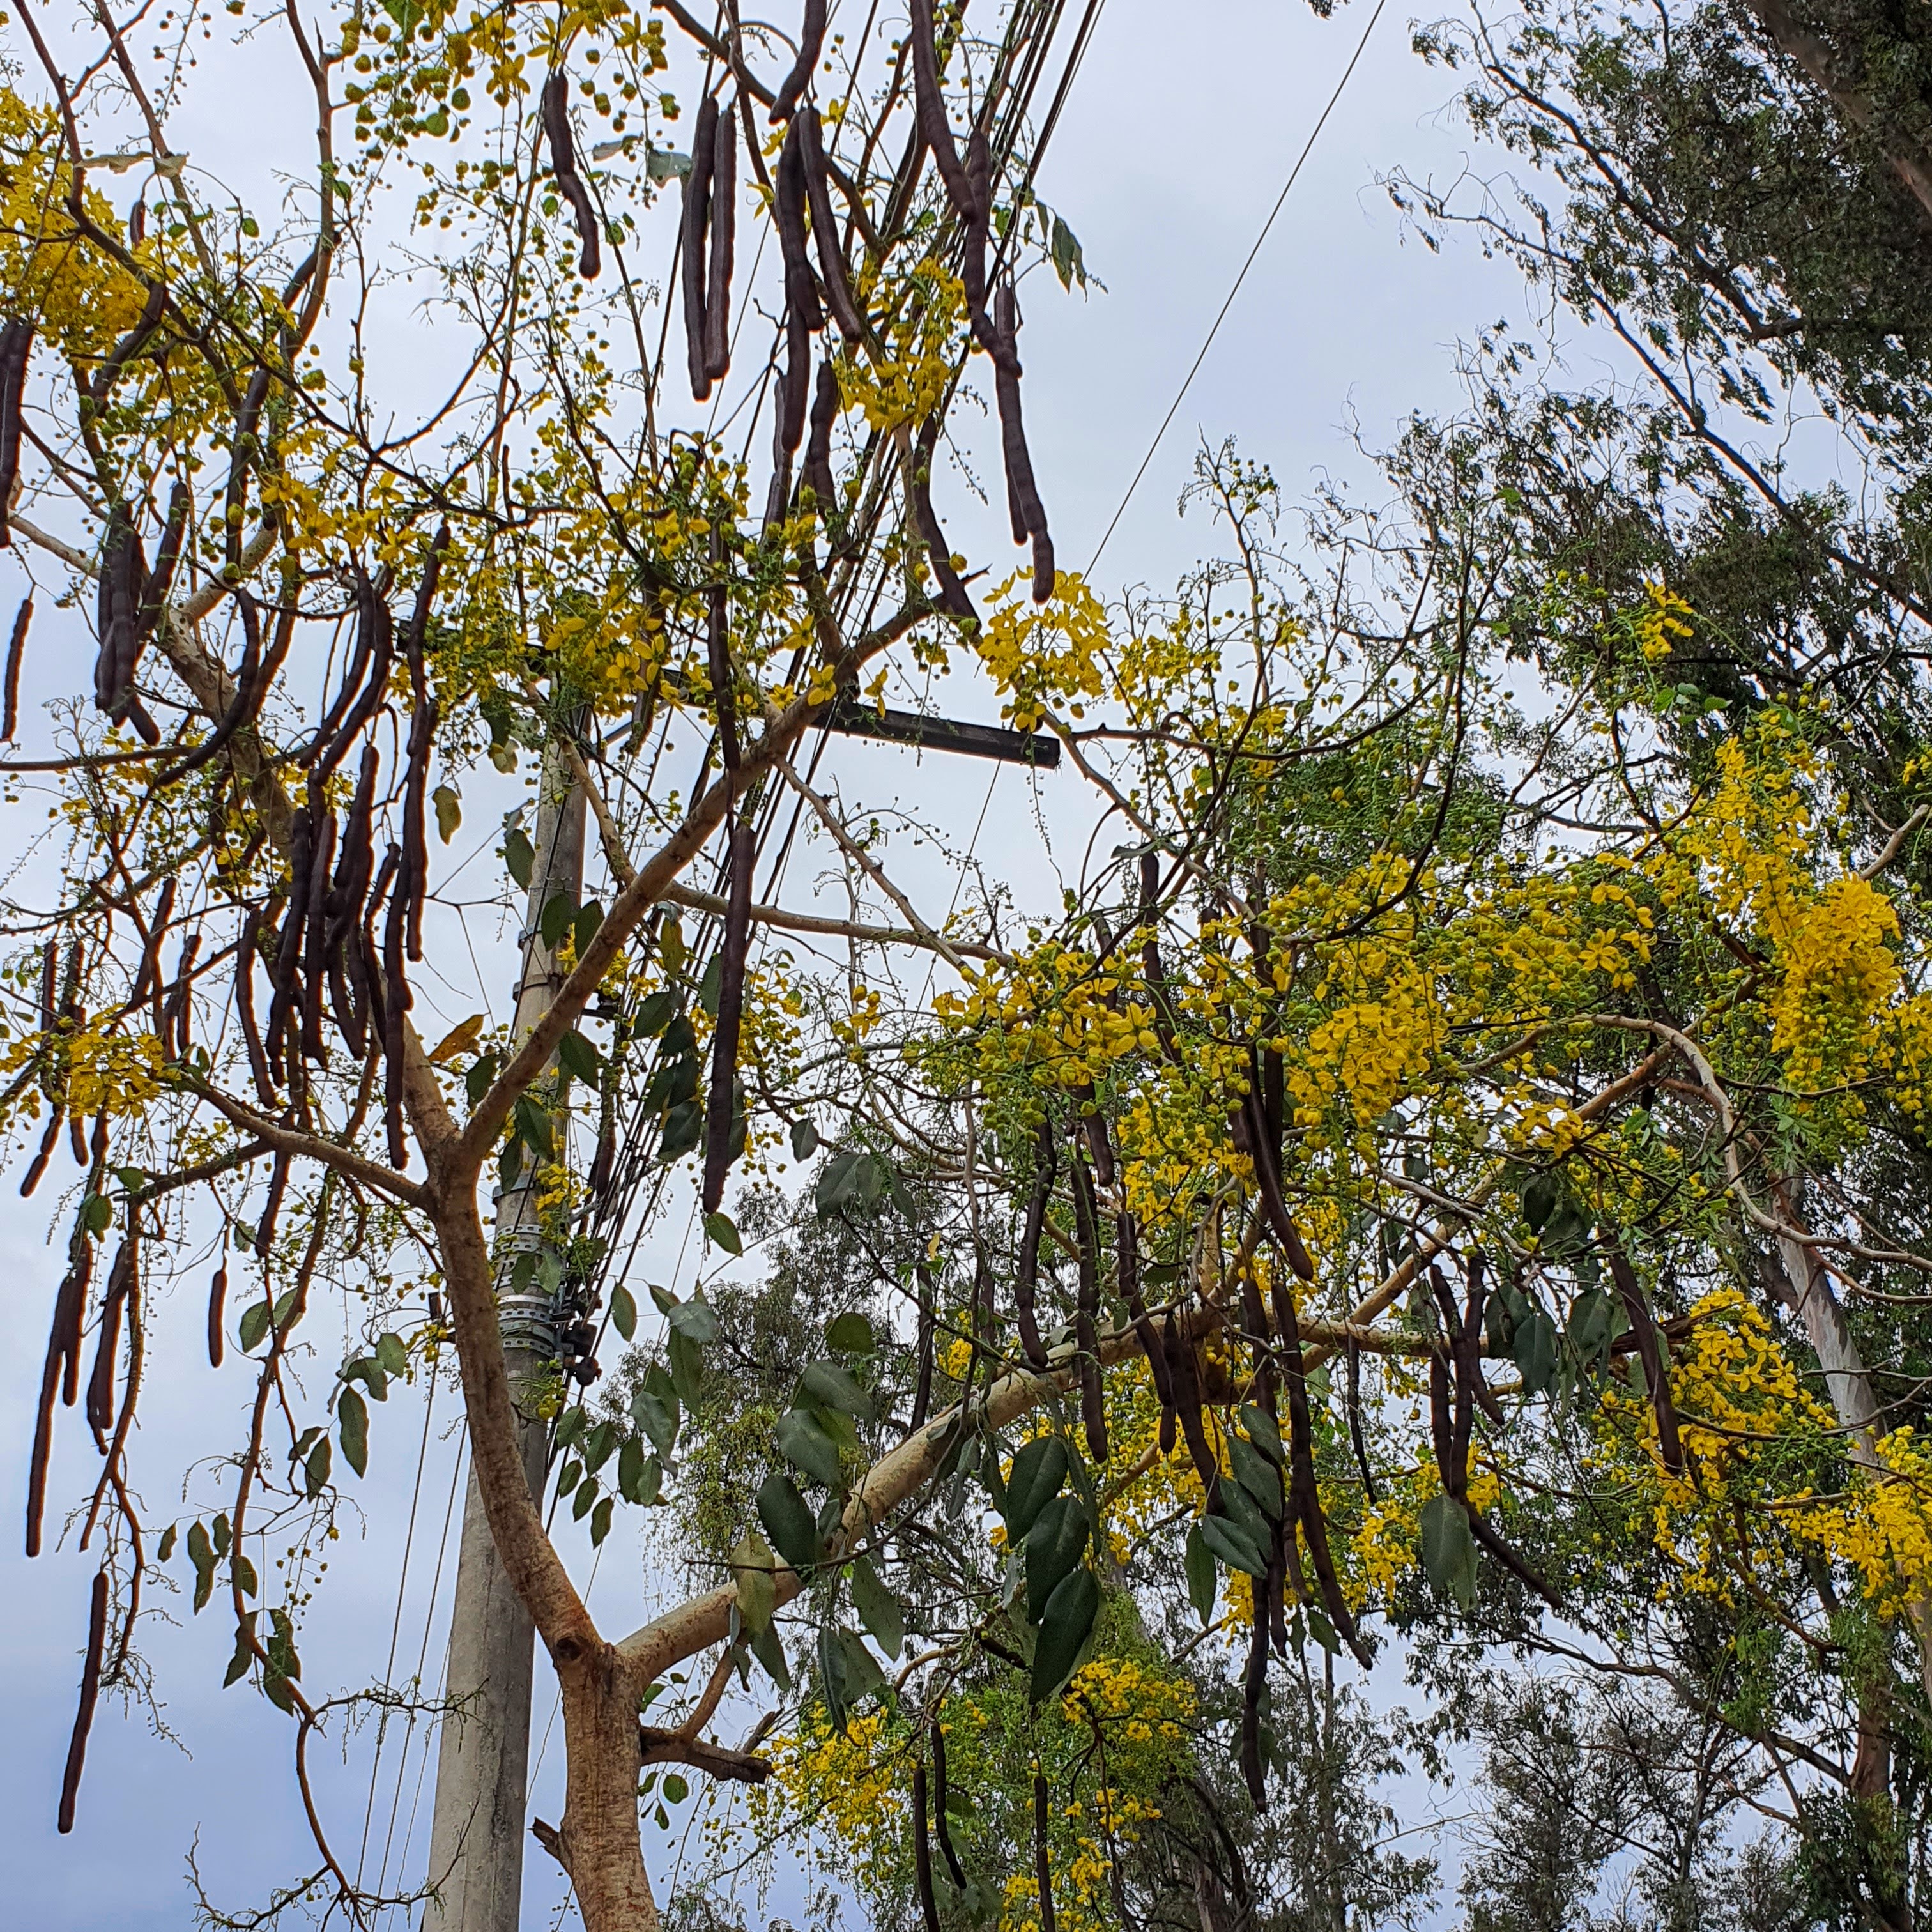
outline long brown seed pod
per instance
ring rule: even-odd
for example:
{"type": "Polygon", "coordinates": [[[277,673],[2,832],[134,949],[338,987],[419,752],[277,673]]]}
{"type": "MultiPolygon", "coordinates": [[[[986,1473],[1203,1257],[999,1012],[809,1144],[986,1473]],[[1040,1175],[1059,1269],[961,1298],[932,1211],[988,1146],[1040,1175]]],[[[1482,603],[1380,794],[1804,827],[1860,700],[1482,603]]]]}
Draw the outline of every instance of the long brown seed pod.
{"type": "Polygon", "coordinates": [[[949,1786],[946,1745],[940,1712],[935,1712],[931,1728],[934,1780],[934,1796],[938,1834],[941,1851],[955,1887],[963,1891],[966,1884],[965,1875],[951,1840],[947,1802],[949,1786]]]}
{"type": "MultiPolygon", "coordinates": [[[[1055,1932],[1055,1914],[1052,1896],[1050,1851],[1048,1832],[1050,1812],[1048,1784],[1043,1773],[1036,1772],[1033,1783],[1035,1870],[1037,1888],[1040,1932],[1055,1932]]],[[[914,0],[913,12],[916,19],[924,10],[926,0],[914,0]]]]}
{"type": "Polygon", "coordinates": [[[1037,1370],[1046,1367],[1047,1359],[1036,1320],[1036,1301],[1042,1238],[1056,1170],[1056,1139],[1051,1120],[1042,1120],[1037,1136],[1034,1184],[1029,1196],[1022,1231],[1016,1280],[1016,1318],[1022,1342],[1028,1364],[1037,1370]]]}
{"type": "Polygon", "coordinates": [[[177,889],[176,880],[172,875],[164,880],[147,934],[140,963],[127,1002],[130,1009],[146,1000],[154,1000],[156,1031],[160,1032],[159,995],[161,985],[160,958],[164,937],[170,923],[177,889]]]}
{"type": "Polygon", "coordinates": [[[386,920],[382,950],[382,1033],[385,1054],[385,1110],[388,1149],[392,1165],[400,1169],[407,1166],[407,1148],[404,1109],[405,1016],[410,1004],[410,994],[404,968],[404,942],[410,889],[409,868],[402,849],[392,843],[385,868],[394,860],[394,884],[386,920]]]}
{"type": "Polygon", "coordinates": [[[724,578],[725,566],[722,530],[714,521],[710,544],[712,580],[707,593],[707,655],[709,674],[717,719],[720,756],[724,770],[730,773],[738,770],[741,758],[736,712],[734,681],[730,652],[728,595],[724,578]]]}
{"type": "Polygon", "coordinates": [[[93,1581],[88,1642],[79,1701],[64,1772],[58,1817],[58,1829],[62,1835],[71,1832],[88,1739],[97,1703],[105,1640],[109,1589],[105,1570],[97,1571],[93,1581]]]}
{"type": "Polygon", "coordinates": [[[1360,1348],[1352,1335],[1346,1346],[1346,1402],[1351,1442],[1363,1480],[1365,1496],[1372,1508],[1379,1504],[1367,1447],[1362,1413],[1360,1370],[1360,1348]]]}
{"type": "Polygon", "coordinates": [[[351,745],[386,696],[390,671],[394,659],[394,620],[387,602],[370,586],[365,604],[370,628],[370,662],[368,680],[322,758],[318,768],[326,775],[339,764],[351,745]]]}
{"type": "Polygon", "coordinates": [[[207,1316],[206,1331],[208,1356],[211,1367],[218,1369],[223,1364],[225,1343],[224,1312],[228,1274],[224,1263],[216,1270],[212,1280],[207,1316]]]}
{"type": "Polygon", "coordinates": [[[6,662],[4,684],[4,722],[0,722],[0,741],[14,742],[18,724],[19,693],[26,640],[34,608],[31,594],[23,599],[14,619],[6,662]]]}
{"type": "Polygon", "coordinates": [[[254,981],[262,917],[259,908],[250,908],[236,956],[235,1003],[258,1096],[271,1112],[279,1109],[280,1100],[272,1079],[257,1024],[254,1002],[254,981]]]}
{"type": "Polygon", "coordinates": [[[827,17],[827,0],[806,0],[796,59],[774,98],[770,118],[773,124],[793,114],[811,80],[821,52],[827,17]]]}
{"type": "Polygon", "coordinates": [[[224,496],[224,521],[226,534],[226,560],[238,576],[243,542],[244,510],[248,472],[256,450],[256,432],[273,376],[273,370],[266,364],[256,373],[244,396],[231,443],[231,464],[224,496]]]}
{"type": "Polygon", "coordinates": [[[1286,1205],[1274,1153],[1265,1131],[1258,1096],[1251,1087],[1232,1123],[1236,1144],[1250,1154],[1264,1216],[1271,1232],[1297,1275],[1305,1282],[1313,1280],[1312,1264],[1286,1205]]]}
{"type": "Polygon", "coordinates": [[[776,433],[780,447],[788,457],[798,450],[804,436],[811,369],[810,324],[795,304],[788,307],[786,320],[787,364],[780,392],[776,433]]]}
{"type": "Polygon", "coordinates": [[[34,1194],[49,1164],[65,1120],[64,1108],[56,1102],[40,1146],[21,1184],[20,1192],[22,1198],[29,1198],[34,1194]]]}
{"type": "Polygon", "coordinates": [[[1260,1706],[1266,1684],[1269,1617],[1265,1579],[1250,1577],[1252,1628],[1247,1660],[1244,1675],[1243,1701],[1238,1754],[1240,1766],[1250,1796],[1258,1811],[1266,1810],[1267,1788],[1260,1746],[1260,1706]]]}
{"type": "Polygon", "coordinates": [[[930,500],[929,478],[934,436],[929,434],[916,448],[914,467],[909,480],[916,520],[928,548],[928,562],[939,585],[942,606],[959,621],[977,625],[977,613],[952,562],[950,546],[930,500]]]}
{"type": "Polygon", "coordinates": [[[1207,1438],[1202,1414],[1202,1395],[1193,1343],[1182,1334],[1172,1310],[1166,1318],[1162,1337],[1175,1411],[1210,1508],[1218,1496],[1220,1474],[1220,1464],[1207,1438]]]}
{"type": "Polygon", "coordinates": [[[116,1255],[105,1291],[94,1364],[88,1382],[85,1412],[90,1426],[103,1436],[112,1427],[115,1411],[114,1382],[124,1306],[138,1277],[140,1236],[136,1227],[130,1226],[116,1255]]]}
{"type": "Polygon", "coordinates": [[[808,106],[799,114],[796,124],[800,130],[800,154],[805,193],[824,286],[826,304],[848,343],[856,345],[865,336],[865,325],[851,292],[837,224],[831,202],[821,124],[816,110],[808,106]]]}
{"type": "Polygon", "coordinates": [[[1163,1417],[1173,1408],[1172,1394],[1164,1351],[1145,1306],[1141,1285],[1137,1220],[1131,1211],[1123,1211],[1116,1221],[1117,1283],[1147,1361],[1163,1417]]]}
{"type": "Polygon", "coordinates": [[[1684,1457],[1673,1397],[1648,1301],[1621,1245],[1612,1244],[1608,1252],[1610,1269],[1633,1331],[1651,1395],[1658,1430],[1660,1453],[1664,1467],[1673,1475],[1683,1473],[1684,1457]]]}
{"type": "Polygon", "coordinates": [[[737,179],[737,130],[736,113],[722,111],[716,118],[711,185],[711,221],[709,239],[704,325],[704,363],[706,378],[715,383],[728,374],[730,343],[730,285],[733,275],[737,179]]]}
{"type": "Polygon", "coordinates": [[[567,75],[560,69],[548,76],[542,99],[542,121],[550,146],[552,169],[560,193],[570,202],[580,242],[579,272],[586,279],[596,279],[601,268],[601,255],[596,212],[587,190],[578,172],[568,108],[568,84],[567,75]]]}
{"type": "Polygon", "coordinates": [[[280,1213],[290,1171],[292,1157],[286,1150],[276,1153],[272,1166],[267,1194],[262,1212],[256,1225],[254,1237],[255,1250],[266,1270],[270,1264],[280,1213]]]}
{"type": "MultiPolygon", "coordinates": [[[[932,0],[910,0],[910,40],[916,118],[925,144],[931,148],[952,206],[961,220],[969,222],[974,218],[975,206],[971,187],[954,142],[941,91],[937,59],[932,0]]],[[[1052,1932],[1049,1924],[1042,1932],[1052,1932]]]]}
{"type": "MultiPolygon", "coordinates": [[[[788,310],[802,320],[805,328],[814,333],[823,328],[824,314],[808,253],[805,219],[806,189],[800,119],[796,118],[789,128],[781,152],[775,182],[774,217],[780,239],[788,310]]],[[[802,422],[803,398],[800,395],[800,412],[802,422]]]]}
{"type": "Polygon", "coordinates": [[[95,672],[96,709],[119,722],[130,716],[128,701],[140,651],[138,617],[146,569],[140,541],[125,502],[118,497],[110,501],[104,537],[97,593],[97,626],[99,643],[95,672]]]}
{"type": "Polygon", "coordinates": [[[58,1019],[58,945],[56,939],[50,938],[45,944],[43,953],[40,996],[40,1030],[44,1034],[51,1033],[58,1019]]]}
{"type": "Polygon", "coordinates": [[[244,646],[230,703],[213,732],[186,757],[168,767],[155,781],[156,789],[164,788],[211,761],[254,712],[260,694],[266,691],[292,637],[292,622],[286,621],[278,627],[278,638],[266,667],[262,663],[260,619],[254,598],[244,589],[236,594],[244,627],[244,646]]]}
{"type": "Polygon", "coordinates": [[[326,922],[325,950],[332,961],[361,922],[363,901],[374,870],[373,811],[381,755],[374,743],[364,745],[356,787],[340,837],[336,871],[325,902],[326,922]]]}
{"type": "Polygon", "coordinates": [[[699,106],[693,132],[690,168],[685,178],[680,252],[688,376],[694,401],[707,400],[712,385],[705,368],[706,319],[706,273],[710,215],[710,184],[718,110],[716,98],[707,94],[699,106]]]}
{"type": "Polygon", "coordinates": [[[291,878],[279,940],[271,963],[270,978],[273,989],[266,1035],[272,1060],[279,1060],[285,1024],[292,1008],[308,908],[311,854],[311,823],[307,803],[297,806],[291,817],[290,837],[291,878]]]}
{"type": "Polygon", "coordinates": [[[990,146],[982,128],[976,124],[968,140],[965,167],[974,206],[973,214],[966,220],[962,260],[962,280],[969,320],[974,336],[998,366],[1010,362],[1017,376],[1017,349],[1005,342],[986,309],[987,258],[991,244],[993,168],[990,146]]]}
{"type": "Polygon", "coordinates": [[[332,741],[350,703],[359,695],[373,651],[378,600],[373,585],[358,566],[356,591],[356,621],[351,652],[335,695],[325,712],[308,746],[299,755],[298,762],[304,765],[312,763],[332,741]]]}
{"type": "Polygon", "coordinates": [[[940,1924],[933,1885],[928,1814],[926,1768],[922,1760],[915,1762],[912,1784],[914,1846],[916,1890],[926,1932],[940,1932],[940,1924]]]}
{"type": "Polygon", "coordinates": [[[92,1245],[83,1232],[79,1237],[80,1252],[72,1258],[56,1295],[43,1375],[29,1471],[25,1553],[31,1558],[40,1553],[47,1472],[50,1457],[54,1404],[57,1393],[70,1406],[77,1387],[82,1326],[91,1266],[92,1245]]]}
{"type": "Polygon", "coordinates": [[[184,538],[190,500],[186,485],[177,482],[172,488],[162,541],[154,568],[142,585],[136,620],[138,634],[144,640],[154,636],[166,604],[184,538]]]}
{"type": "Polygon", "coordinates": [[[327,963],[325,942],[327,934],[326,904],[336,832],[335,818],[320,787],[311,787],[312,824],[316,826],[315,848],[311,858],[303,968],[302,1048],[306,1058],[325,1064],[327,1056],[322,1034],[322,1009],[327,963]]]}
{"type": "Polygon", "coordinates": [[[178,1062],[185,1059],[191,1046],[192,1028],[193,975],[202,937],[199,932],[188,934],[183,941],[164,1015],[162,1036],[166,1054],[178,1062]]]}
{"type": "Polygon", "coordinates": [[[0,327],[0,548],[10,546],[9,520],[18,472],[25,386],[34,333],[32,322],[16,319],[0,327]]]}
{"type": "Polygon", "coordinates": [[[730,836],[727,906],[721,943],[719,991],[706,1117],[706,1143],[702,1200],[706,1214],[718,1211],[730,1162],[730,1139],[736,1108],[736,1057],[741,1027],[746,966],[748,946],[753,873],[756,859],[755,829],[748,814],[737,815],[730,836]]]}
{"type": "Polygon", "coordinates": [[[1031,541],[1034,554],[1034,598],[1042,604],[1052,596],[1054,580],[1052,546],[1045,510],[1037,488],[1025,436],[1019,386],[1021,371],[1016,340],[1021,322],[1016,294],[1010,282],[1003,284],[995,296],[994,334],[1000,350],[994,356],[996,399],[1001,424],[1002,449],[1012,533],[1016,543],[1031,541]]]}
{"type": "Polygon", "coordinates": [[[1076,1141],[1071,1160],[1071,1178],[1077,1237],[1078,1277],[1076,1324],[1083,1427],[1090,1458],[1096,1467],[1104,1468],[1109,1460],[1102,1384],[1099,1362],[1097,1326],[1100,1269],[1098,1213],[1092,1180],[1076,1141]]]}
{"type": "Polygon", "coordinates": [[[828,530],[837,500],[837,490],[830,460],[832,435],[838,416],[841,398],[836,370],[830,356],[820,359],[802,472],[802,481],[814,490],[818,518],[828,530]]]}

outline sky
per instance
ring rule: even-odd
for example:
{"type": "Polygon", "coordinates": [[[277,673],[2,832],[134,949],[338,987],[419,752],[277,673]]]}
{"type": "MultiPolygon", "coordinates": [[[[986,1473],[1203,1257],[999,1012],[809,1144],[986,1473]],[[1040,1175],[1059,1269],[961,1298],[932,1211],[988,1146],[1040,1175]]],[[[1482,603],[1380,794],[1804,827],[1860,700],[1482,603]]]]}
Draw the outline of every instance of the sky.
{"type": "MultiPolygon", "coordinates": [[[[1086,566],[1368,20],[1363,0],[1322,21],[1294,0],[1108,0],[1038,187],[1076,232],[1100,288],[1067,296],[1036,278],[1024,337],[1030,442],[1064,568],[1086,566]]],[[[1375,181],[1384,170],[1454,175],[1472,158],[1466,130],[1448,110],[1453,80],[1408,51],[1409,15],[1388,12],[1108,544],[1095,580],[1105,592],[1168,585],[1214,541],[1203,519],[1176,513],[1196,448],[1229,436],[1274,470],[1292,500],[1334,475],[1375,487],[1355,440],[1388,441],[1408,412],[1456,407],[1455,344],[1526,306],[1514,275],[1466,245],[1433,254],[1408,236],[1375,181]]],[[[313,1862],[290,1768],[289,1726],[248,1689],[218,1688],[232,1636],[173,1602],[176,1627],[150,1630],[164,1730],[106,1706],[95,1724],[75,1832],[58,1838],[52,1819],[74,1704],[92,1562],[68,1544],[28,1564],[10,1536],[0,1550],[0,1862],[11,1922],[138,1932],[190,1922],[190,1858],[224,1907],[256,1905],[313,1862]]],[[[406,1390],[374,1412],[374,1451],[303,1654],[310,1688],[439,1674],[454,1548],[443,1539],[458,1447],[446,1388],[431,1414],[406,1390]]],[[[867,803],[949,808],[999,876],[1037,904],[1079,855],[1041,836],[1061,808],[1009,776],[982,806],[983,783],[895,750],[843,742],[820,769],[867,803]]],[[[428,1827],[422,1736],[384,1736],[373,1800],[370,1728],[316,1767],[336,1841],[376,1872],[420,1872],[428,1827]]],[[[0,1360],[0,1496],[22,1497],[45,1319],[59,1270],[48,1245],[53,1183],[33,1202],[0,1193],[0,1255],[14,1346],[0,1360]]],[[[140,1451],[157,1514],[174,1505],[158,1486],[206,1444],[210,1414],[239,1414],[244,1384],[206,1368],[195,1310],[163,1310],[140,1451]]],[[[192,88],[170,139],[217,175],[266,177],[292,127],[288,74],[260,75],[226,52],[210,56],[224,86],[192,88]]],[[[641,1550],[626,1529],[610,1538],[590,1586],[591,1608],[613,1630],[628,1628],[651,1607],[641,1550]]],[[[478,980],[506,986],[513,970],[504,933],[486,920],[438,947],[451,1021],[478,980]]],[[[28,676],[28,705],[76,685],[92,648],[71,611],[44,618],[28,676]]],[[[560,1756],[539,1664],[534,1810],[554,1820],[560,1810],[560,1756]]],[[[382,352],[400,368],[434,366],[428,324],[400,298],[386,316],[382,352]]],[[[944,507],[962,548],[1003,554],[1004,518],[957,494],[944,507]]],[[[530,1847],[524,1924],[554,1924],[564,1889],[554,1865],[530,1847]]],[[[74,1414],[63,1414],[54,1492],[71,1498],[94,1463],[74,1414]]],[[[674,1216],[642,1258],[652,1278],[689,1277],[674,1216]]],[[[39,827],[32,796],[8,808],[6,857],[26,854],[39,827]]],[[[662,1892],[676,1846],[647,1837],[646,1854],[662,1892]]],[[[799,1915],[796,1880],[780,1875],[769,1909],[799,1915]]],[[[17,564],[0,557],[0,604],[17,596],[17,564]]]]}

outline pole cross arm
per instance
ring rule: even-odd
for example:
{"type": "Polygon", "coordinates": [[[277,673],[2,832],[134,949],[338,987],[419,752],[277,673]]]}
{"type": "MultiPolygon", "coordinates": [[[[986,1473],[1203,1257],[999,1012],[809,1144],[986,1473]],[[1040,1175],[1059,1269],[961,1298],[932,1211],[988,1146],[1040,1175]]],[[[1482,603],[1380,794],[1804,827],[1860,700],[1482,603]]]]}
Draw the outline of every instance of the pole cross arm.
{"type": "Polygon", "coordinates": [[[1061,744],[1052,736],[934,717],[916,712],[874,706],[848,694],[839,698],[823,721],[826,729],[845,735],[871,738],[934,751],[1030,765],[1045,770],[1057,769],[1060,762],[1061,744]]]}

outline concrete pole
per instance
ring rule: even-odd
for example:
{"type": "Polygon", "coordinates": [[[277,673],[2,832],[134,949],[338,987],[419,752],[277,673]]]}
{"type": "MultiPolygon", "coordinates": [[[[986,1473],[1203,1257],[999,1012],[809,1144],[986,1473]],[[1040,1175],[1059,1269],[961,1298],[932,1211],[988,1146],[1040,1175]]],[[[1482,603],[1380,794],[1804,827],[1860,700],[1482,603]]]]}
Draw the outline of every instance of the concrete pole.
{"type": "MultiPolygon", "coordinates": [[[[444,1696],[452,1706],[442,1726],[427,1878],[438,1892],[424,1907],[423,1932],[518,1932],[526,1826],[534,1645],[533,1624],[497,1558],[472,1468],[466,1491],[444,1696]]],[[[514,1034],[520,1040],[550,1007],[562,976],[538,931],[542,908],[560,892],[577,905],[583,884],[586,801],[560,756],[546,755],[542,776],[514,1034]]],[[[517,1257],[540,1247],[532,1163],[497,1202],[495,1261],[502,1339],[513,1394],[520,1397],[556,1354],[556,1322],[549,1294],[532,1279],[520,1292],[512,1283],[517,1257]]],[[[546,1426],[524,1413],[519,1399],[520,1445],[532,1495],[542,1494],[546,1426]]]]}

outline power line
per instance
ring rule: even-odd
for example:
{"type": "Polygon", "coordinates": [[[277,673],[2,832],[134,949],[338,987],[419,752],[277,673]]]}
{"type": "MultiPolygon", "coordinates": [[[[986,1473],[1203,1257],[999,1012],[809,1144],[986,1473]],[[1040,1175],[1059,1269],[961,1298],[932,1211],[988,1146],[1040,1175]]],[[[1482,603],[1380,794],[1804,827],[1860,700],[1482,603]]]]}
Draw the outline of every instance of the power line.
{"type": "Polygon", "coordinates": [[[1291,170],[1286,180],[1204,340],[1092,556],[1088,568],[1090,574],[1106,548],[1209,352],[1246,279],[1325,124],[1331,116],[1359,62],[1387,2],[1378,0],[1354,52],[1291,170]]]}

